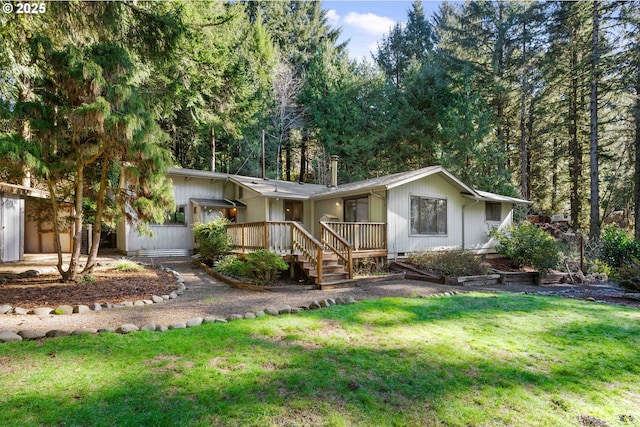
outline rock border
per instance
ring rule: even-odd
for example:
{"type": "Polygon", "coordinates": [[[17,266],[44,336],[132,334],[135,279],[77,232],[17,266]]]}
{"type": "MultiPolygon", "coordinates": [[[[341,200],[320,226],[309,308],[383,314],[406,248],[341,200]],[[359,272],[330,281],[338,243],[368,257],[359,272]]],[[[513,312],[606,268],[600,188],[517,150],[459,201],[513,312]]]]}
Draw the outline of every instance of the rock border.
{"type": "MultiPolygon", "coordinates": [[[[150,264],[138,263],[144,267],[158,268],[165,272],[172,274],[178,285],[177,289],[166,295],[152,295],[150,299],[123,302],[114,304],[107,302],[100,303],[96,302],[88,306],[80,304],[72,306],[68,305],[61,305],[55,308],[47,307],[39,307],[28,309],[18,307],[14,307],[8,304],[0,304],[0,315],[4,314],[9,315],[15,314],[22,315],[65,315],[80,314],[107,309],[114,309],[126,307],[141,306],[149,305],[163,302],[170,299],[174,299],[183,294],[186,289],[184,282],[179,273],[167,267],[159,266],[155,266],[150,264]]],[[[11,278],[37,277],[40,273],[36,270],[30,270],[19,274],[10,274],[11,278]]]]}

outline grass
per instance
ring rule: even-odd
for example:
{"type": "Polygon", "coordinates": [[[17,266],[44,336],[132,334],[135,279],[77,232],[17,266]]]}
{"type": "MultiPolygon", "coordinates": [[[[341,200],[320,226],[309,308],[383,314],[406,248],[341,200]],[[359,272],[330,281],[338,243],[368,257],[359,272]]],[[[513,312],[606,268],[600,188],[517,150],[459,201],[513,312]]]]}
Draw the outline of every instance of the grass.
{"type": "Polygon", "coordinates": [[[113,264],[111,268],[122,272],[133,271],[140,271],[144,268],[141,265],[133,261],[124,258],[117,261],[113,264]]]}
{"type": "Polygon", "coordinates": [[[294,426],[577,426],[583,425],[640,426],[640,314],[638,310],[559,298],[528,295],[475,293],[452,297],[383,299],[288,316],[262,318],[160,333],[144,332],[127,335],[80,336],[0,345],[0,417],[5,425],[71,425],[294,426]]]}

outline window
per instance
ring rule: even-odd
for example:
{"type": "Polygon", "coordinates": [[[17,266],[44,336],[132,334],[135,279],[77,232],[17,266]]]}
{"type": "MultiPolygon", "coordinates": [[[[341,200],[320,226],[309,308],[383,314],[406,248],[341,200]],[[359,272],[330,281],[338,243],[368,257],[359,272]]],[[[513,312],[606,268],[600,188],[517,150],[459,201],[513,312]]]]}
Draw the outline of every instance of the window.
{"type": "Polygon", "coordinates": [[[166,219],[164,224],[182,225],[186,225],[186,206],[182,205],[178,206],[174,212],[168,214],[168,218],[166,219]]]}
{"type": "Polygon", "coordinates": [[[485,202],[485,217],[486,221],[501,221],[501,203],[493,202],[485,202]]]}
{"type": "Polygon", "coordinates": [[[303,222],[303,203],[300,201],[296,201],[284,200],[285,216],[285,221],[294,221],[303,222]]]}
{"type": "Polygon", "coordinates": [[[410,217],[411,215],[411,234],[441,234],[443,235],[447,233],[447,201],[444,199],[429,198],[417,196],[411,196],[410,217]]]}
{"type": "Polygon", "coordinates": [[[344,201],[344,222],[368,222],[369,218],[369,205],[368,196],[363,198],[353,199],[344,201]]]}

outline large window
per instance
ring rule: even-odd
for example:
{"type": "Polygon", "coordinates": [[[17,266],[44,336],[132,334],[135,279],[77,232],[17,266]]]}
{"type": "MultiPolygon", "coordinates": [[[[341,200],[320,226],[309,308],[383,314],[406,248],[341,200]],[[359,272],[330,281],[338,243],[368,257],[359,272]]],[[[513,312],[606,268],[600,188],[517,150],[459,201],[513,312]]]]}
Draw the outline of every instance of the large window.
{"type": "Polygon", "coordinates": [[[486,221],[501,221],[501,203],[491,202],[485,202],[485,217],[486,221]]]}
{"type": "Polygon", "coordinates": [[[447,201],[443,199],[432,198],[416,196],[411,196],[411,203],[410,210],[411,234],[433,235],[434,234],[443,235],[447,233],[447,201]]]}
{"type": "Polygon", "coordinates": [[[285,221],[294,221],[303,222],[303,202],[298,201],[284,200],[285,216],[285,221]]]}
{"type": "Polygon", "coordinates": [[[165,217],[165,221],[161,224],[155,223],[155,222],[151,224],[158,225],[186,225],[186,205],[181,205],[176,207],[175,211],[171,212],[171,211],[166,212],[165,217]]]}
{"type": "Polygon", "coordinates": [[[363,197],[363,198],[344,200],[344,222],[369,222],[369,208],[368,197],[363,197]]]}

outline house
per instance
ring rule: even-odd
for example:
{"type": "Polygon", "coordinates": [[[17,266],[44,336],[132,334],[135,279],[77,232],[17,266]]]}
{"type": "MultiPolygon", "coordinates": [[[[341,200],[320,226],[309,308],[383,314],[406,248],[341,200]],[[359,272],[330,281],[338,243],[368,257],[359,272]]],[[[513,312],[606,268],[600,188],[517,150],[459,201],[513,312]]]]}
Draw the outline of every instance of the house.
{"type": "Polygon", "coordinates": [[[329,186],[275,180],[185,169],[169,169],[168,174],[173,181],[176,207],[168,222],[151,226],[155,236],[140,236],[128,225],[123,223],[118,226],[118,248],[129,255],[152,256],[187,255],[195,249],[191,226],[198,222],[205,222],[217,216],[225,216],[233,223],[227,228],[233,245],[240,253],[263,248],[287,255],[300,265],[316,283],[350,275],[353,259],[369,257],[401,258],[412,252],[425,250],[464,249],[488,253],[495,244],[487,234],[493,228],[503,228],[513,223],[513,205],[532,203],[524,200],[473,189],[441,166],[433,166],[341,185],[337,184],[337,157],[333,156],[331,170],[331,182],[329,186]],[[344,271],[334,268],[325,268],[327,264],[339,264],[344,271]]]}

